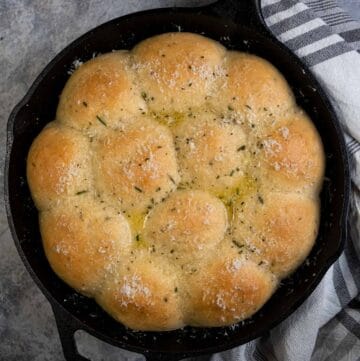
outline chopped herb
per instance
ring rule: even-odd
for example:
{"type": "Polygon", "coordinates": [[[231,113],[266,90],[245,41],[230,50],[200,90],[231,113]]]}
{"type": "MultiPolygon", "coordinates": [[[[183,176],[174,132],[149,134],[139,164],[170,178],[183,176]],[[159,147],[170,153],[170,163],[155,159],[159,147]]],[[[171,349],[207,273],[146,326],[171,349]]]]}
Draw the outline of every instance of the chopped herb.
{"type": "Polygon", "coordinates": [[[88,190],[84,190],[76,192],[76,195],[79,195],[84,194],[88,192],[88,190]]]}
{"type": "Polygon", "coordinates": [[[174,179],[171,175],[168,174],[168,176],[171,182],[176,185],[176,183],[174,179]]]}
{"type": "Polygon", "coordinates": [[[135,238],[137,240],[135,241],[140,241],[141,239],[141,238],[140,234],[137,234],[135,238]]]}
{"type": "Polygon", "coordinates": [[[176,286],[174,289],[175,294],[176,293],[178,292],[178,288],[176,286]]]}
{"type": "Polygon", "coordinates": [[[258,197],[258,201],[262,204],[264,204],[264,202],[263,198],[259,195],[258,197]]]}
{"type": "Polygon", "coordinates": [[[253,109],[248,105],[246,103],[245,106],[246,107],[251,110],[253,109]]]}
{"type": "Polygon", "coordinates": [[[246,149],[246,147],[247,146],[244,145],[240,146],[238,149],[237,147],[237,151],[242,151],[246,149]]]}
{"type": "Polygon", "coordinates": [[[217,174],[216,179],[219,179],[220,177],[220,175],[218,175],[217,174]]]}
{"type": "Polygon", "coordinates": [[[163,302],[168,302],[168,298],[166,297],[165,296],[163,300],[165,301],[163,302]]]}
{"type": "Polygon", "coordinates": [[[96,115],[97,120],[105,126],[107,126],[106,122],[98,115],[96,115]]]}
{"type": "Polygon", "coordinates": [[[147,93],[143,91],[141,92],[141,96],[145,101],[147,98],[147,93]]]}
{"type": "Polygon", "coordinates": [[[231,178],[234,174],[235,172],[234,168],[233,171],[232,169],[229,175],[231,178]]]}
{"type": "Polygon", "coordinates": [[[262,108],[265,110],[263,111],[267,111],[267,108],[266,107],[262,108]]]}
{"type": "Polygon", "coordinates": [[[239,243],[239,242],[234,239],[233,238],[232,242],[236,247],[240,248],[240,249],[244,247],[244,245],[239,243]]]}
{"type": "Polygon", "coordinates": [[[142,189],[136,186],[134,186],[134,189],[139,192],[141,193],[144,191],[142,189]]]}
{"type": "Polygon", "coordinates": [[[173,249],[171,249],[170,252],[172,254],[176,251],[173,249]]]}
{"type": "Polygon", "coordinates": [[[260,266],[265,263],[261,260],[258,264],[260,266]]]}
{"type": "Polygon", "coordinates": [[[156,192],[159,192],[161,189],[161,187],[157,187],[159,188],[156,188],[156,192]]]}
{"type": "Polygon", "coordinates": [[[229,111],[233,111],[235,109],[230,105],[228,105],[228,109],[229,111]]]}
{"type": "Polygon", "coordinates": [[[83,101],[82,103],[84,107],[87,107],[88,106],[87,102],[83,101]]]}
{"type": "Polygon", "coordinates": [[[191,81],[188,85],[190,88],[192,85],[191,81]]]}

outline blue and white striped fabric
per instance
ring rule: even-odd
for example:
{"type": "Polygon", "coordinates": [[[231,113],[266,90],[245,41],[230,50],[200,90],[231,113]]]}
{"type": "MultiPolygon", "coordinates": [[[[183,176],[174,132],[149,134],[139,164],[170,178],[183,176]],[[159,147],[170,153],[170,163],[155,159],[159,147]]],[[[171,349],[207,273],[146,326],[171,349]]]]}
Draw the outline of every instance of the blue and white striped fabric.
{"type": "Polygon", "coordinates": [[[321,361],[335,360],[360,361],[360,355],[360,194],[360,25],[356,22],[338,6],[335,0],[262,0],[262,9],[266,22],[275,36],[294,52],[307,64],[326,90],[337,112],[346,136],[347,146],[351,156],[352,182],[353,186],[350,217],[348,225],[349,235],[344,252],[337,262],[331,267],[318,287],[306,302],[289,318],[263,337],[233,350],[207,357],[201,357],[196,360],[226,361],[273,360],[299,361],[308,360],[321,361]]]}

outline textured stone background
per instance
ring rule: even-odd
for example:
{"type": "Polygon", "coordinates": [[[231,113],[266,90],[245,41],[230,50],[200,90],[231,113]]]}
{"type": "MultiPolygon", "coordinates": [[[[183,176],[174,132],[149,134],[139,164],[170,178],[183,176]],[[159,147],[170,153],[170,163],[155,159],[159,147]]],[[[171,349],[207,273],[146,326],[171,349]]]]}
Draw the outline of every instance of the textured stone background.
{"type": "Polygon", "coordinates": [[[360,18],[360,1],[358,0],[337,0],[340,6],[347,10],[351,16],[355,19],[359,20],[360,18]]]}
{"type": "MultiPolygon", "coordinates": [[[[5,148],[6,124],[10,111],[25,94],[33,81],[47,63],[62,49],[69,43],[85,32],[99,24],[122,15],[144,9],[177,5],[188,6],[205,4],[212,1],[203,0],[77,0],[0,0],[0,183],[3,184],[3,172],[5,148]]],[[[63,357],[53,315],[49,305],[28,274],[18,255],[8,230],[4,207],[3,196],[0,200],[0,361],[62,361],[63,357]]],[[[94,360],[138,360],[143,359],[128,352],[123,352],[97,340],[84,333],[78,333],[77,338],[80,352],[94,360]]],[[[339,0],[340,4],[347,8],[354,17],[360,19],[360,0],[339,0]]]]}

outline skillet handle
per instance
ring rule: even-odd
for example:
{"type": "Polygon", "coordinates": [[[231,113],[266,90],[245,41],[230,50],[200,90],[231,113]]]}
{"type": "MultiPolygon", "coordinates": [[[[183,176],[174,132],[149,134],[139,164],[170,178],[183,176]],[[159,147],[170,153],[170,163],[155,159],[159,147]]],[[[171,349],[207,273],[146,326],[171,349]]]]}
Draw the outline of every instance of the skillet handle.
{"type": "Polygon", "coordinates": [[[235,23],[245,25],[258,31],[264,32],[268,35],[271,34],[266,24],[262,14],[261,7],[261,0],[217,0],[217,1],[209,5],[202,7],[204,13],[206,13],[230,19],[234,21],[235,23]]]}
{"type": "Polygon", "coordinates": [[[69,317],[66,311],[60,308],[59,306],[52,304],[52,308],[54,313],[57,326],[62,347],[65,360],[68,361],[92,361],[87,358],[79,354],[74,337],[75,333],[79,328],[75,323],[73,318],[69,317]]]}
{"type": "MultiPolygon", "coordinates": [[[[76,331],[81,329],[78,323],[69,313],[60,306],[52,302],[51,305],[54,313],[57,326],[62,347],[65,360],[68,361],[91,361],[91,360],[81,355],[78,351],[76,343],[74,336],[76,331]]],[[[148,353],[144,354],[146,361],[180,361],[188,355],[177,354],[173,355],[157,353],[148,353]]]]}

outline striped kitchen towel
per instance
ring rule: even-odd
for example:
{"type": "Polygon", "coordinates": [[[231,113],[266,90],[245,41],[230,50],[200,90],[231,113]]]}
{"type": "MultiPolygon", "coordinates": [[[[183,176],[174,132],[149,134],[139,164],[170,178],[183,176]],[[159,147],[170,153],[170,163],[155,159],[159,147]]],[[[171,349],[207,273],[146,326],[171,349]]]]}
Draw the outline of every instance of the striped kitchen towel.
{"type": "Polygon", "coordinates": [[[348,148],[351,158],[352,182],[353,186],[349,224],[349,234],[344,253],[335,264],[331,267],[322,281],[307,301],[289,318],[263,337],[233,350],[206,357],[197,358],[197,360],[225,361],[274,360],[295,361],[312,360],[316,361],[335,360],[360,361],[360,198],[360,24],[356,22],[338,6],[335,0],[262,0],[262,10],[266,22],[275,36],[301,58],[309,67],[327,91],[344,129],[348,148]]]}

